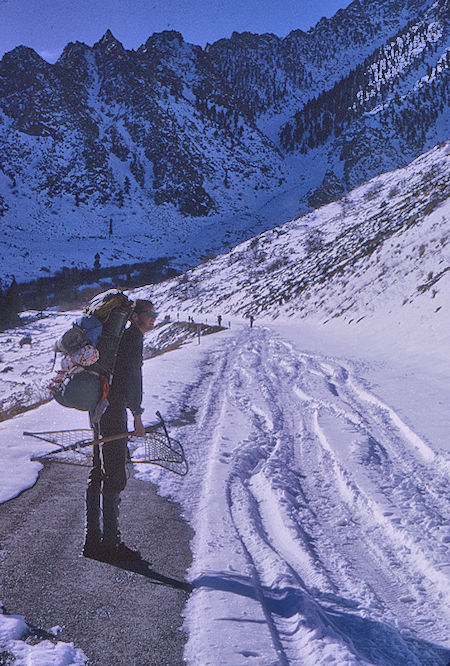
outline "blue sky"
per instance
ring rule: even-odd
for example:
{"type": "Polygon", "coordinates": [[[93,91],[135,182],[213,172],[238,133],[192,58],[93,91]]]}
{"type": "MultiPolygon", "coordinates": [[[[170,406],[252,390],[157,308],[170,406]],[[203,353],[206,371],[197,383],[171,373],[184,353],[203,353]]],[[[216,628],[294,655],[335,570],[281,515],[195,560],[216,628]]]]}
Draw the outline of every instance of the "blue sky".
{"type": "Polygon", "coordinates": [[[293,29],[309,30],[323,16],[329,17],[349,4],[349,0],[254,0],[162,0],[59,0],[0,0],[0,57],[6,52],[21,44],[31,47],[51,62],[55,61],[67,43],[73,41],[82,41],[89,45],[99,40],[108,27],[127,49],[139,47],[152,33],[164,30],[178,30],[188,42],[203,46],[223,37],[229,37],[233,31],[241,32],[246,31],[257,33],[271,32],[283,38],[293,29]]]}

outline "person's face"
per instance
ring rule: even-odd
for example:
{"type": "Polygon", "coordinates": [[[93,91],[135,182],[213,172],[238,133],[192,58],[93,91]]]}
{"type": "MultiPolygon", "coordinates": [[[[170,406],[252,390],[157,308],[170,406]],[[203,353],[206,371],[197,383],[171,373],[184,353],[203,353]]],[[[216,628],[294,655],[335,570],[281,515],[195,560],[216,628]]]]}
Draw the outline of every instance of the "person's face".
{"type": "Polygon", "coordinates": [[[149,306],[146,310],[140,313],[135,315],[135,322],[136,326],[140,329],[142,333],[146,333],[154,328],[155,321],[157,314],[152,306],[149,306]]]}

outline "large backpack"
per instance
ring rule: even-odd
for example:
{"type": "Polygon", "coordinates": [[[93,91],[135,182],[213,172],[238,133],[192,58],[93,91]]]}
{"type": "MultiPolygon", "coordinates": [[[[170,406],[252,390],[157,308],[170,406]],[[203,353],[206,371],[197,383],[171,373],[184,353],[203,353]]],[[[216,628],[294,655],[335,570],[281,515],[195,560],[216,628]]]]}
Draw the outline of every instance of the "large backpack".
{"type": "Polygon", "coordinates": [[[114,289],[98,295],[84,308],[84,315],[76,320],[71,327],[56,344],[56,351],[62,353],[61,369],[49,387],[55,400],[61,405],[90,412],[92,422],[97,422],[107,405],[107,396],[115,365],[119,345],[127,322],[132,314],[134,303],[121,291],[114,289]]]}

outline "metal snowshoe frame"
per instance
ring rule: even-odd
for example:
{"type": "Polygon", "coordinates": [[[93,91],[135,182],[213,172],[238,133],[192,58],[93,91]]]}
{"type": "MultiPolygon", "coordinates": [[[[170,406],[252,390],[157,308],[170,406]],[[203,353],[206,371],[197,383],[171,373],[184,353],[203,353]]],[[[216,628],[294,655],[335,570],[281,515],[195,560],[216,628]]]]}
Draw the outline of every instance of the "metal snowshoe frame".
{"type": "Polygon", "coordinates": [[[24,431],[23,435],[54,444],[59,448],[52,451],[31,456],[32,461],[51,460],[70,463],[88,463],[91,454],[85,449],[98,445],[102,446],[119,439],[128,438],[128,443],[133,447],[130,453],[130,462],[137,464],[154,464],[183,477],[188,473],[188,465],[182,444],[177,440],[170,437],[162,415],[157,411],[158,422],[145,428],[146,434],[142,437],[134,437],[132,431],[98,438],[93,437],[93,431],[89,429],[71,429],[55,431],[32,432],[24,431]]]}

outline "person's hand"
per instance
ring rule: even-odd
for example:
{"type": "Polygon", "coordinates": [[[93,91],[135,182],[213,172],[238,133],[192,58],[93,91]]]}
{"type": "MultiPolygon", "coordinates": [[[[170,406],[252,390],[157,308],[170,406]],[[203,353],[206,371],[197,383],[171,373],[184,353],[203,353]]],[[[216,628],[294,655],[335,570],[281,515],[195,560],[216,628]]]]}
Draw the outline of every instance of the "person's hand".
{"type": "Polygon", "coordinates": [[[146,434],[145,432],[145,428],[142,421],[141,415],[135,415],[134,418],[134,436],[138,437],[142,437],[146,434]]]}

